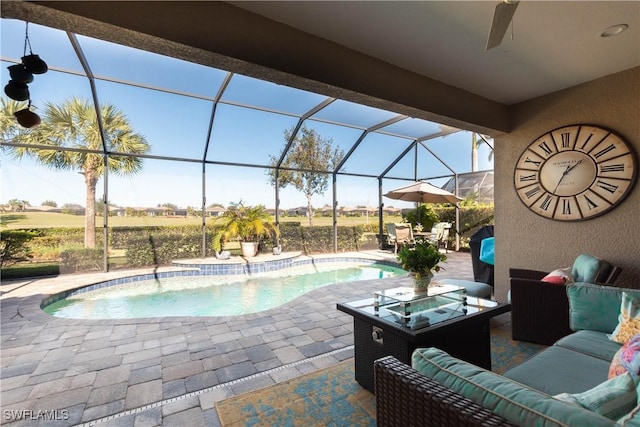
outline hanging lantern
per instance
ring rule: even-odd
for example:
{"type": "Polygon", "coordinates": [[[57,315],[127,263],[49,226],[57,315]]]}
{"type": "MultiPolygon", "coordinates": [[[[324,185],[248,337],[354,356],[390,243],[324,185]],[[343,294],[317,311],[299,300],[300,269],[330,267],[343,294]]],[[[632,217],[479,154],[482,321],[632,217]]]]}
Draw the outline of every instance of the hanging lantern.
{"type": "Polygon", "coordinates": [[[26,128],[30,128],[39,125],[41,121],[40,117],[35,113],[31,111],[29,107],[15,112],[14,115],[20,125],[26,128]]]}
{"type": "Polygon", "coordinates": [[[32,82],[34,78],[32,73],[27,70],[23,64],[10,65],[12,66],[7,67],[9,71],[11,79],[12,80],[27,84],[32,82]]]}
{"type": "Polygon", "coordinates": [[[48,67],[45,61],[40,58],[39,55],[31,53],[32,54],[21,57],[22,61],[27,71],[34,74],[43,74],[48,71],[48,67]]]}
{"type": "Polygon", "coordinates": [[[21,64],[12,65],[8,67],[11,79],[4,89],[5,94],[10,98],[17,101],[29,101],[27,108],[15,112],[14,115],[18,123],[25,128],[31,128],[41,123],[40,117],[35,113],[31,111],[31,102],[28,84],[34,80],[33,74],[42,74],[48,72],[48,66],[40,57],[32,52],[28,34],[28,21],[26,23],[24,51],[21,64]],[[27,46],[29,46],[29,55],[27,55],[27,46]]]}
{"type": "Polygon", "coordinates": [[[5,86],[4,91],[7,96],[12,99],[18,101],[24,101],[28,100],[30,96],[27,84],[14,80],[10,80],[8,84],[5,86]]]}

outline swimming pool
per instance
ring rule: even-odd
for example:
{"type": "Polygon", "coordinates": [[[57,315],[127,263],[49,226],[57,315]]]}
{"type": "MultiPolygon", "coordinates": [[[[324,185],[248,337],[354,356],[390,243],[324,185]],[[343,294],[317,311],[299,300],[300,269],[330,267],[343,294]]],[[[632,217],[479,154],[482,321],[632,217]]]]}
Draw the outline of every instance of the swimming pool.
{"type": "Polygon", "coordinates": [[[80,319],[117,319],[186,316],[230,316],[254,313],[274,308],[291,301],[315,289],[332,284],[401,276],[406,275],[406,271],[394,266],[381,263],[359,264],[332,264],[296,267],[274,272],[260,273],[249,276],[179,275],[143,280],[132,280],[128,283],[99,287],[82,288],[54,298],[44,302],[42,309],[47,313],[58,317],[80,319]]]}

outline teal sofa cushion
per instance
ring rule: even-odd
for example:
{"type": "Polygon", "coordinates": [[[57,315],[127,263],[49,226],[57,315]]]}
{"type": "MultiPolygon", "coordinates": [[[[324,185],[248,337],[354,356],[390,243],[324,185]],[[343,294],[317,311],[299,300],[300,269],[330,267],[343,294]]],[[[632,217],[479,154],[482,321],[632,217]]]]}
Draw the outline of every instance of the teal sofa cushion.
{"type": "Polygon", "coordinates": [[[640,290],[598,285],[586,283],[577,282],[567,286],[567,293],[569,304],[570,328],[575,331],[584,329],[598,331],[608,333],[612,333],[618,324],[618,319],[620,312],[622,297],[622,293],[626,292],[631,295],[636,297],[640,297],[640,290]]]}
{"type": "Polygon", "coordinates": [[[412,355],[412,367],[418,371],[448,388],[468,398],[514,424],[521,425],[545,427],[550,426],[616,426],[615,422],[585,409],[557,400],[546,394],[530,388],[499,375],[453,357],[436,348],[422,348],[414,351],[412,355]]]}
{"type": "Polygon", "coordinates": [[[579,352],[558,346],[551,346],[527,360],[502,374],[505,377],[550,395],[554,395],[562,393],[580,393],[590,389],[607,380],[611,360],[605,360],[583,354],[579,352]]]}
{"type": "Polygon", "coordinates": [[[566,336],[558,340],[554,345],[569,349],[590,356],[598,358],[610,363],[618,350],[621,348],[621,344],[615,342],[610,340],[605,332],[601,332],[588,330],[581,330],[566,336]]]}

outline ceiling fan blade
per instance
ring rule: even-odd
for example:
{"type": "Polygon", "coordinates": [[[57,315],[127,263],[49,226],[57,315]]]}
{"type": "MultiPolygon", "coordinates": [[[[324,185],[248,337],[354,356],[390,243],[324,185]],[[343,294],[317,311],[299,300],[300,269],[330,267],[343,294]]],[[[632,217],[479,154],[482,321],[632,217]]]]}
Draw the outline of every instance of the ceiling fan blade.
{"type": "Polygon", "coordinates": [[[486,48],[488,50],[500,45],[509,26],[516,10],[518,6],[519,2],[506,0],[497,5],[495,9],[491,28],[486,48]]]}

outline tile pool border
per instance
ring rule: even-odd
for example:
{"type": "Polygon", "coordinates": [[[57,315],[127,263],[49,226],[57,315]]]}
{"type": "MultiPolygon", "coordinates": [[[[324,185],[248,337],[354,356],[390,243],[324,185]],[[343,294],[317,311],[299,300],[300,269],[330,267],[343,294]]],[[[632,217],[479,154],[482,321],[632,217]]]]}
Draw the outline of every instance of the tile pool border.
{"type": "Polygon", "coordinates": [[[326,264],[331,263],[340,264],[344,263],[377,264],[401,268],[398,262],[387,259],[376,259],[364,256],[348,255],[335,256],[330,254],[323,254],[315,257],[298,254],[277,259],[269,259],[262,261],[256,261],[248,262],[244,260],[237,262],[210,263],[204,262],[174,261],[172,266],[184,268],[180,270],[146,273],[106,280],[60,292],[43,299],[40,304],[41,309],[51,304],[66,298],[83,293],[114,286],[142,281],[161,279],[175,277],[228,276],[248,275],[271,272],[317,264],[326,264]]]}

